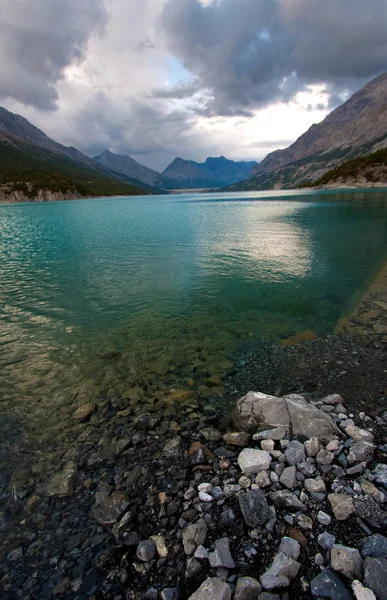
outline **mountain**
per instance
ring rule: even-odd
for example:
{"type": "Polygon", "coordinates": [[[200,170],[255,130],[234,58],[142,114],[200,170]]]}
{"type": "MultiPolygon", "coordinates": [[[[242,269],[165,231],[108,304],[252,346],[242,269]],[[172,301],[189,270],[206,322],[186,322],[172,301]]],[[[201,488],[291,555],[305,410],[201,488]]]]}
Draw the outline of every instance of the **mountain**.
{"type": "Polygon", "coordinates": [[[0,107],[0,174],[1,198],[5,198],[17,191],[29,198],[38,197],[41,190],[58,194],[64,194],[68,197],[118,195],[130,195],[158,192],[149,186],[146,192],[142,183],[136,180],[130,180],[103,167],[75,148],[65,146],[51,139],[43,132],[21,116],[0,107]]]}
{"type": "Polygon", "coordinates": [[[157,188],[168,189],[173,189],[176,183],[168,178],[163,176],[158,172],[139,163],[131,157],[127,155],[120,155],[113,153],[108,150],[104,150],[100,155],[93,157],[93,160],[107,168],[118,173],[124,174],[128,177],[133,178],[139,181],[157,188]]]}
{"type": "Polygon", "coordinates": [[[256,164],[256,161],[248,162],[235,162],[222,156],[217,158],[207,158],[204,163],[199,163],[194,161],[177,158],[163,171],[162,175],[174,180],[178,182],[180,187],[187,188],[199,188],[222,187],[225,185],[241,181],[250,175],[253,168],[256,164]]]}
{"type": "Polygon", "coordinates": [[[275,151],[267,155],[265,159],[254,167],[252,177],[241,184],[229,187],[230,190],[286,188],[295,187],[307,181],[313,182],[325,173],[342,162],[387,147],[387,73],[383,73],[357,92],[347,101],[332,112],[321,123],[313,125],[288,148],[275,151]]]}

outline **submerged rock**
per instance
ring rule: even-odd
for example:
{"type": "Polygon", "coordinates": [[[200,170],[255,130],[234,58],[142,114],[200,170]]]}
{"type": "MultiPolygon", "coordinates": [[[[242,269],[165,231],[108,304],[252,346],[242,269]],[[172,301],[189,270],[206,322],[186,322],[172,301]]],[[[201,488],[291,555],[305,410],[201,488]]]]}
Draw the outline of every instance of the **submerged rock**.
{"type": "Polygon", "coordinates": [[[129,504],[127,494],[123,492],[114,492],[112,495],[99,504],[94,505],[92,510],[94,518],[102,525],[112,525],[118,521],[121,518],[129,504]]]}
{"type": "Polygon", "coordinates": [[[71,495],[74,491],[77,474],[77,467],[74,461],[69,461],[61,471],[53,476],[49,482],[46,487],[46,496],[56,496],[60,497],[67,496],[71,495]]]}

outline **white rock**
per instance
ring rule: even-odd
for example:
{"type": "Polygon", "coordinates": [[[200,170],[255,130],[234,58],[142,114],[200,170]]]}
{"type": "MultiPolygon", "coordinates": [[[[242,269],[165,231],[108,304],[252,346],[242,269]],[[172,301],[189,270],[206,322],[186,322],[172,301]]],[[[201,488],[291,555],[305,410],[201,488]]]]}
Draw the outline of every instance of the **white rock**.
{"type": "Polygon", "coordinates": [[[238,463],[243,473],[247,475],[252,474],[257,474],[262,471],[266,470],[270,467],[271,459],[270,453],[266,451],[253,449],[249,448],[245,448],[238,456],[238,463]]]}
{"type": "Polygon", "coordinates": [[[200,492],[209,493],[211,492],[213,488],[212,484],[208,483],[201,483],[200,485],[199,483],[198,490],[200,492]]]}
{"type": "Polygon", "coordinates": [[[365,441],[368,442],[373,443],[374,439],[374,437],[372,433],[364,429],[362,429],[354,425],[348,425],[345,429],[346,434],[357,442],[365,441]]]}
{"type": "Polygon", "coordinates": [[[357,580],[356,580],[352,582],[352,587],[356,600],[376,600],[376,597],[373,591],[368,588],[366,588],[357,580]]]}
{"type": "Polygon", "coordinates": [[[308,440],[304,442],[304,445],[307,456],[311,457],[315,457],[317,454],[319,450],[319,441],[317,437],[313,437],[308,440]]]}
{"type": "Polygon", "coordinates": [[[261,449],[269,452],[273,450],[274,450],[275,443],[272,439],[268,439],[266,440],[262,440],[260,446],[261,444],[261,449]]]}
{"type": "Polygon", "coordinates": [[[213,502],[214,500],[214,498],[210,495],[204,492],[199,492],[199,499],[204,502],[213,502]]]}

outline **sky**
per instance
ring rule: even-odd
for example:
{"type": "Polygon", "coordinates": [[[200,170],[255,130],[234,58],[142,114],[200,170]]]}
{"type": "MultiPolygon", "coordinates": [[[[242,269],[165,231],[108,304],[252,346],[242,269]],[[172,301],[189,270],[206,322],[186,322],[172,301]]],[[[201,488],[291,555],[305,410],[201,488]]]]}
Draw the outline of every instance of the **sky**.
{"type": "Polygon", "coordinates": [[[76,147],[92,157],[107,148],[116,153],[128,154],[143,164],[161,171],[177,156],[202,162],[208,156],[224,155],[235,160],[261,160],[271,151],[288,146],[312,124],[320,121],[332,110],[368,81],[387,69],[387,0],[200,0],[0,0],[0,105],[27,118],[55,140],[76,147]]]}

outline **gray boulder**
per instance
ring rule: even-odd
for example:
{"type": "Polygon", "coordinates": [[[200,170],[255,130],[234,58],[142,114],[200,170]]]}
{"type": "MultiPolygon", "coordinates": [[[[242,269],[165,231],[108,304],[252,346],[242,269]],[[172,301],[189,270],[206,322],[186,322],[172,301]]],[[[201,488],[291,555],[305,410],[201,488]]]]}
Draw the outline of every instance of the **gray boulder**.
{"type": "Polygon", "coordinates": [[[288,433],[308,439],[316,437],[325,442],[329,442],[332,438],[342,435],[330,416],[309,403],[302,396],[292,395],[281,398],[258,392],[250,392],[239,400],[232,414],[232,420],[235,428],[241,431],[256,432],[282,427],[288,433]]]}

